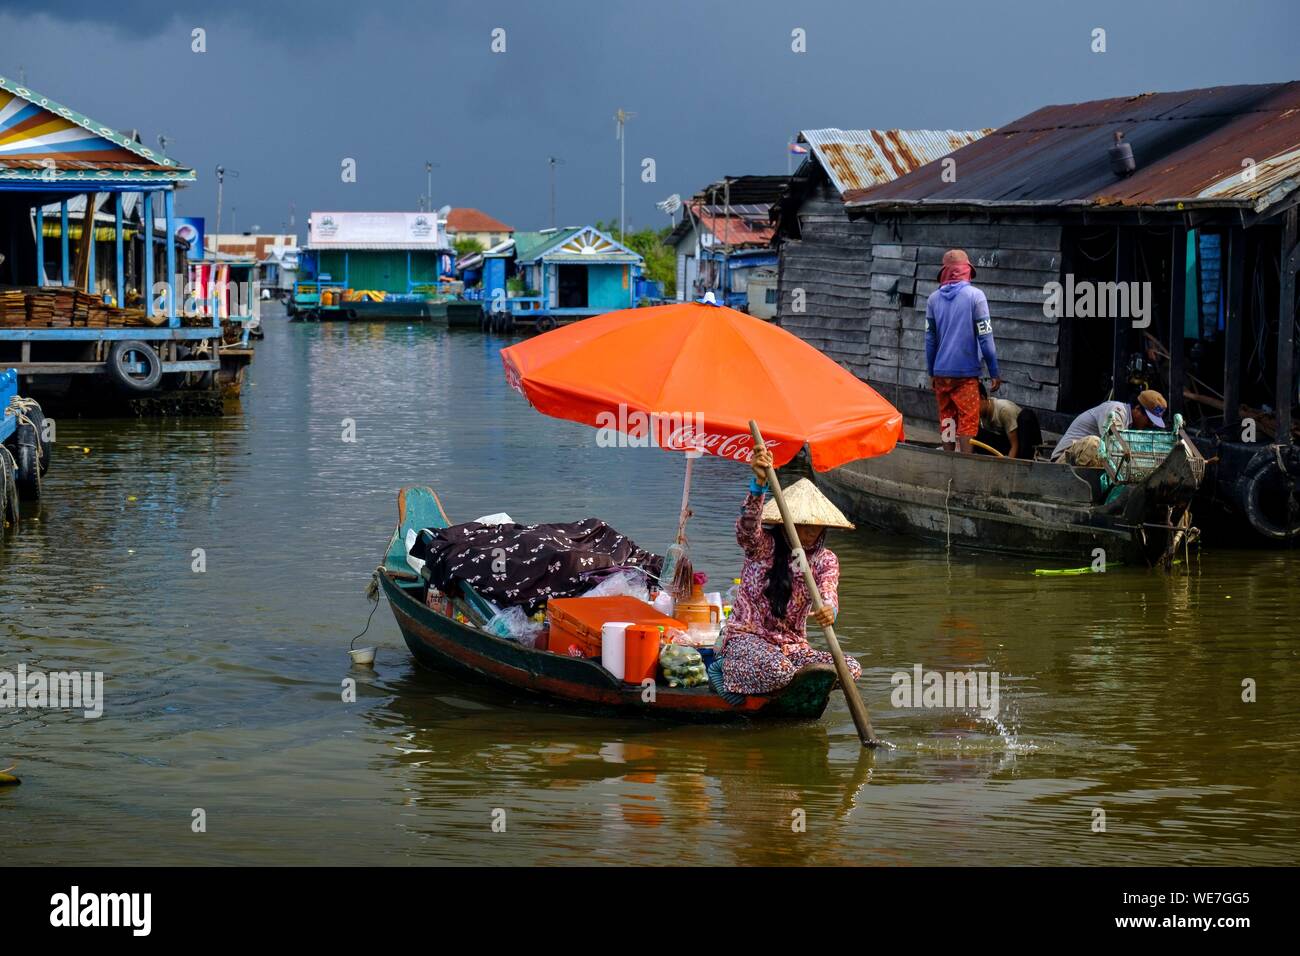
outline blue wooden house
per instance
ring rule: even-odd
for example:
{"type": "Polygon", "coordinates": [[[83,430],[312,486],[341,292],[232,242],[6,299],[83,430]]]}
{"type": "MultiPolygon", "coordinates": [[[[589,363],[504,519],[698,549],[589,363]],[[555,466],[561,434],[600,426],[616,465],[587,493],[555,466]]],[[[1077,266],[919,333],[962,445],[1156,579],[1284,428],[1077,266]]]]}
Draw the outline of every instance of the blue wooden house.
{"type": "Polygon", "coordinates": [[[0,320],[0,366],[15,368],[30,384],[39,385],[46,376],[71,376],[74,382],[107,375],[128,391],[150,391],[168,379],[210,380],[219,369],[220,323],[214,319],[182,319],[185,244],[176,239],[174,191],[195,178],[195,173],[127,135],[61,105],[11,79],[0,77],[0,288],[5,304],[0,320]]]}
{"type": "Polygon", "coordinates": [[[513,239],[483,253],[481,264],[475,257],[474,266],[481,271],[481,293],[485,312],[497,318],[496,325],[525,324],[546,328],[564,322],[636,306],[645,261],[641,255],[592,226],[585,226],[516,233],[513,239]]]}

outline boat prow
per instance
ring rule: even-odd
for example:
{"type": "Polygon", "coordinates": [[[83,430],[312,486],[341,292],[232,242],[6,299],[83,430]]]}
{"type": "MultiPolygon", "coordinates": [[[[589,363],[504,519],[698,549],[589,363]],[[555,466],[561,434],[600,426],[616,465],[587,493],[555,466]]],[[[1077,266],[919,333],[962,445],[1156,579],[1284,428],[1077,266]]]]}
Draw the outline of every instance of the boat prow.
{"type": "Polygon", "coordinates": [[[1087,468],[1050,462],[955,454],[925,443],[901,442],[887,455],[854,461],[816,476],[819,483],[851,519],[886,530],[972,549],[1092,563],[1095,549],[1103,548],[1108,560],[1138,563],[1155,562],[1177,530],[1170,515],[1183,516],[1200,483],[1205,463],[1191,443],[1181,439],[1151,475],[1108,495],[1106,472],[1101,468],[1087,468]],[[1157,527],[1167,531],[1163,538],[1149,533],[1157,527]]]}

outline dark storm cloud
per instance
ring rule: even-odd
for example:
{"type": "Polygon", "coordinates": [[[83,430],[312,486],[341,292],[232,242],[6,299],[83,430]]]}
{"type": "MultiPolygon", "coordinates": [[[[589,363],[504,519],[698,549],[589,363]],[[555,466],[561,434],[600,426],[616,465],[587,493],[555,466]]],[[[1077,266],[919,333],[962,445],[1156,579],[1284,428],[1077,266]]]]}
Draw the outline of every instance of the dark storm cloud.
{"type": "Polygon", "coordinates": [[[523,229],[549,224],[548,155],[564,157],[559,178],[559,219],[572,224],[617,215],[618,152],[612,116],[619,106],[637,113],[628,126],[628,214],[632,225],[667,221],[652,205],[672,192],[687,195],[718,176],[786,171],[785,142],[799,128],[822,126],[944,128],[994,127],[1041,105],[1164,89],[1297,78],[1292,43],[1300,15],[1287,0],[1255,3],[1250,17],[1229,17],[1213,2],[1072,4],[1017,0],[993,4],[811,3],[758,0],[729,4],[664,0],[652,2],[445,3],[239,0],[223,3],[43,2],[38,10],[0,0],[0,75],[24,74],[30,86],[105,123],[141,130],[146,143],[165,131],[174,157],[200,171],[200,182],[182,193],[178,206],[188,214],[214,216],[213,168],[219,163],[240,174],[228,182],[224,222],[276,231],[295,205],[299,231],[308,210],[413,208],[425,186],[424,161],[434,160],[434,203],[477,206],[523,229]],[[1093,27],[1106,28],[1108,51],[1097,55],[1088,48],[1093,27]],[[808,52],[791,52],[793,28],[807,30],[808,52]],[[506,29],[506,53],[491,53],[491,30],[506,29]],[[206,30],[207,53],[191,53],[191,32],[206,30]],[[342,183],[339,164],[356,160],[358,181],[342,183]],[[655,160],[657,183],[640,181],[641,162],[655,160]]]}

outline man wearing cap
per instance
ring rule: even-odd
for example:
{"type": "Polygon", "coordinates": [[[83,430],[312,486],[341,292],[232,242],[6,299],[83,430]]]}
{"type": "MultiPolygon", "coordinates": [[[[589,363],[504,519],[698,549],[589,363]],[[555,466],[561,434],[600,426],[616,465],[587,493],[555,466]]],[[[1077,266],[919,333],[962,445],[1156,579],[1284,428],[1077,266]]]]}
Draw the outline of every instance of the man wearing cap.
{"type": "Polygon", "coordinates": [[[982,291],[972,285],[975,271],[964,250],[954,249],[945,253],[938,279],[941,287],[929,296],[926,312],[926,364],[938,405],[941,436],[945,449],[971,453],[970,440],[978,433],[979,423],[981,359],[986,363],[991,377],[991,390],[996,392],[1001,383],[987,299],[982,291]]]}
{"type": "Polygon", "coordinates": [[[1113,414],[1118,417],[1120,427],[1126,429],[1165,428],[1166,401],[1158,391],[1144,390],[1138,395],[1136,403],[1131,406],[1123,402],[1107,401],[1078,415],[1058,442],[1052,453],[1052,461],[1088,467],[1099,467],[1103,464],[1100,452],[1101,441],[1113,414]]]}

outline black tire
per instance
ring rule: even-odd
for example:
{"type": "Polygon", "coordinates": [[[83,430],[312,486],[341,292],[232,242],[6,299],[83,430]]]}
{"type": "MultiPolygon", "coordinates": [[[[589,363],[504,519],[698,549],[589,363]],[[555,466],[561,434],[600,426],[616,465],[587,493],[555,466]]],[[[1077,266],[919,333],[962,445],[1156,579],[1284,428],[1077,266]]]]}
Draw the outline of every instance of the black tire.
{"type": "Polygon", "coordinates": [[[0,534],[7,525],[16,530],[20,514],[19,498],[15,477],[16,463],[7,446],[0,445],[0,534]]]}
{"type": "Polygon", "coordinates": [[[20,499],[33,501],[41,499],[43,470],[41,466],[39,434],[32,424],[19,424],[14,435],[13,449],[16,462],[15,481],[20,499]]]}
{"type": "Polygon", "coordinates": [[[555,318],[551,316],[544,316],[537,321],[536,326],[538,332],[545,333],[554,330],[558,324],[555,318]]]}
{"type": "Polygon", "coordinates": [[[129,392],[148,392],[156,389],[161,381],[162,373],[162,362],[156,350],[146,343],[138,340],[125,340],[114,343],[110,350],[107,363],[107,369],[109,376],[119,388],[129,392]],[[126,366],[143,363],[146,369],[141,373],[130,370],[126,366]]]}
{"type": "Polygon", "coordinates": [[[46,418],[39,404],[34,403],[33,407],[25,413],[32,423],[38,438],[41,452],[40,457],[40,471],[42,476],[47,473],[49,468],[53,443],[45,438],[46,428],[46,418]]]}
{"type": "Polygon", "coordinates": [[[1250,526],[1261,536],[1273,541],[1300,543],[1300,463],[1294,449],[1281,450],[1282,463],[1279,463],[1279,451],[1271,446],[1258,452],[1245,468],[1236,483],[1235,496],[1250,526]],[[1279,523],[1266,505],[1265,496],[1271,494],[1273,511],[1285,509],[1287,524],[1279,523]]]}

